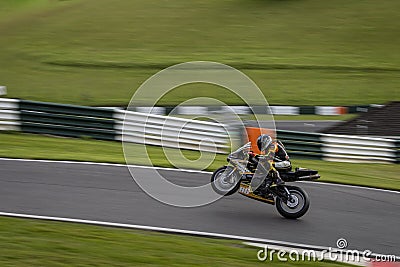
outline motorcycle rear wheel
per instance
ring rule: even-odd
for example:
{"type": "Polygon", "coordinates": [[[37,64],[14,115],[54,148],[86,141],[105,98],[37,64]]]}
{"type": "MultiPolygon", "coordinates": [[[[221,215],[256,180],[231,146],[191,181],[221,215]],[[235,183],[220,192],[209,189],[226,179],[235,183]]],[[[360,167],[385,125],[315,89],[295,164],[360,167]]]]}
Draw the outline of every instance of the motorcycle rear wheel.
{"type": "Polygon", "coordinates": [[[211,183],[213,190],[217,193],[221,195],[227,196],[231,195],[236,192],[239,188],[240,187],[240,183],[238,175],[240,175],[236,172],[233,172],[234,177],[229,177],[223,176],[228,174],[232,171],[232,167],[228,166],[224,166],[214,171],[214,172],[211,177],[211,183]],[[234,183],[230,182],[231,178],[233,178],[234,183]]]}
{"type": "Polygon", "coordinates": [[[308,194],[302,189],[296,186],[286,186],[292,196],[292,202],[288,201],[285,203],[283,199],[277,198],[276,201],[276,207],[278,212],[284,217],[290,219],[296,219],[301,217],[308,211],[310,204],[310,200],[308,194]]]}

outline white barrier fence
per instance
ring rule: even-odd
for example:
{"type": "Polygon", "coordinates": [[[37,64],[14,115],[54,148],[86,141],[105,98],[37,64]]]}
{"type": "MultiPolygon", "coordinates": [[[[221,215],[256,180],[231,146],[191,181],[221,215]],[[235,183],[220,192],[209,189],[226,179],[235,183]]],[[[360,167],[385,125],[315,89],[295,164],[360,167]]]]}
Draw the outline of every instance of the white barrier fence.
{"type": "Polygon", "coordinates": [[[0,130],[5,131],[19,131],[20,129],[20,118],[19,105],[19,101],[15,99],[1,98],[0,99],[0,130]]]}
{"type": "MultiPolygon", "coordinates": [[[[344,107],[328,106],[313,106],[313,111],[306,112],[302,112],[301,107],[295,106],[270,106],[270,108],[272,115],[293,115],[308,114],[325,115],[329,116],[334,115],[340,115],[345,114],[344,107]]],[[[221,112],[228,110],[230,113],[233,109],[238,115],[247,115],[252,113],[250,108],[247,106],[231,106],[211,107],[212,111],[207,107],[205,106],[181,106],[174,108],[172,114],[177,115],[207,115],[216,111],[216,110],[223,111],[221,112]]],[[[148,113],[151,109],[151,113],[161,115],[165,115],[169,113],[165,107],[160,107],[135,107],[134,111],[139,112],[143,112],[148,113]]],[[[258,113],[255,111],[256,115],[258,113]]]]}
{"type": "MultiPolygon", "coordinates": [[[[104,127],[97,128],[93,138],[122,141],[175,148],[222,153],[227,153],[231,145],[228,133],[227,127],[221,124],[180,118],[169,116],[120,110],[114,110],[108,115],[115,120],[100,122],[111,124],[110,128],[104,127]]],[[[304,156],[332,161],[373,163],[371,162],[388,163],[400,163],[400,141],[393,139],[339,135],[307,133],[288,131],[278,131],[278,138],[282,139],[292,155],[297,156],[304,156]]],[[[18,131],[22,130],[28,132],[32,124],[26,116],[21,116],[19,109],[23,102],[15,99],[0,98],[0,130],[18,131]]],[[[45,126],[49,123],[59,125],[57,133],[52,129],[43,128],[38,132],[48,134],[63,135],[64,131],[71,130],[81,131],[75,136],[85,136],[97,121],[86,124],[79,121],[68,121],[69,115],[63,118],[62,112],[67,106],[51,103],[44,106],[46,111],[57,108],[62,109],[60,114],[49,117],[40,118],[40,124],[45,126]]],[[[79,117],[85,115],[85,107],[71,106],[79,117]]],[[[95,108],[90,108],[90,112],[87,116],[92,116],[95,108]]]]}
{"type": "Polygon", "coordinates": [[[211,152],[224,153],[229,150],[229,140],[227,132],[223,125],[215,123],[184,119],[173,117],[119,110],[116,110],[114,114],[115,124],[115,129],[117,133],[116,140],[137,143],[176,148],[211,152]]]}
{"type": "Polygon", "coordinates": [[[389,139],[354,136],[323,134],[320,138],[322,145],[323,159],[329,161],[351,162],[366,163],[396,163],[398,160],[399,148],[396,147],[397,140],[389,139]]]}

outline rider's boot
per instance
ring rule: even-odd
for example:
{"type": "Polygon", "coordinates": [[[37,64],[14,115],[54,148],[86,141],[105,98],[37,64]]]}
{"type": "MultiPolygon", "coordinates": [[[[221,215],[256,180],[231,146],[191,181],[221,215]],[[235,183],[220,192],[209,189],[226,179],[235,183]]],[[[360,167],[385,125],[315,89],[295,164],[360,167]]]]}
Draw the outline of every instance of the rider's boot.
{"type": "Polygon", "coordinates": [[[272,179],[269,179],[267,178],[263,185],[260,186],[260,192],[263,197],[270,201],[274,201],[274,197],[272,193],[268,190],[272,183],[272,179]]]}
{"type": "Polygon", "coordinates": [[[276,186],[283,185],[284,183],[284,182],[280,177],[279,172],[275,172],[275,173],[272,179],[270,179],[274,182],[269,186],[276,186]]]}
{"type": "Polygon", "coordinates": [[[278,176],[275,180],[275,184],[278,185],[283,185],[284,183],[284,181],[279,177],[278,176]]]}

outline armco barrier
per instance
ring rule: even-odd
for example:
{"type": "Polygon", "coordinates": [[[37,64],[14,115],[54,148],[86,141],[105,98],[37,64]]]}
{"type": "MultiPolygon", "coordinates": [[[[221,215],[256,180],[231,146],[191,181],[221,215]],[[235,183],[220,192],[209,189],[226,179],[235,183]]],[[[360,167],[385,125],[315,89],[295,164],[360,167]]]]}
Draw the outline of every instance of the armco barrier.
{"type": "Polygon", "coordinates": [[[21,124],[21,129],[23,132],[44,134],[49,134],[72,137],[87,137],[105,140],[115,140],[115,135],[113,113],[114,111],[109,109],[60,104],[41,102],[21,100],[19,104],[21,124]]]}
{"type": "Polygon", "coordinates": [[[22,100],[0,99],[0,130],[20,130],[28,133],[47,134],[71,137],[87,137],[105,140],[117,140],[122,141],[122,131],[125,130],[123,141],[176,148],[224,153],[229,149],[228,136],[223,125],[208,122],[134,112],[119,110],[42,102],[22,100]]]}
{"type": "Polygon", "coordinates": [[[400,140],[396,140],[395,142],[396,150],[396,163],[400,164],[400,140]]]}
{"type": "Polygon", "coordinates": [[[153,145],[168,147],[212,152],[225,153],[228,149],[228,136],[225,129],[222,125],[215,123],[192,120],[149,114],[127,111],[116,110],[114,114],[115,124],[115,129],[117,133],[116,140],[153,145]]]}
{"type": "Polygon", "coordinates": [[[336,135],[329,134],[307,133],[291,131],[286,131],[278,130],[278,139],[282,140],[290,155],[295,157],[320,158],[329,161],[354,162],[371,163],[399,163],[399,145],[400,141],[391,139],[376,138],[356,136],[336,135]]]}
{"type": "MultiPolygon", "coordinates": [[[[182,106],[176,107],[172,106],[164,107],[158,106],[156,107],[136,107],[130,111],[143,112],[147,113],[150,109],[154,114],[163,115],[204,115],[211,114],[215,112],[221,112],[234,110],[236,114],[242,115],[255,114],[267,114],[268,109],[263,106],[256,106],[252,107],[252,111],[248,106],[182,106]]],[[[370,106],[366,105],[367,106],[270,106],[270,112],[274,115],[319,115],[330,116],[348,114],[352,113],[367,112],[370,106]]]]}
{"type": "MultiPolygon", "coordinates": [[[[166,116],[113,109],[89,107],[41,102],[0,98],[0,130],[19,130],[31,133],[49,134],[73,137],[90,137],[98,139],[123,141],[176,148],[224,153],[229,150],[228,135],[225,127],[221,124],[166,116]]],[[[321,159],[332,161],[395,163],[400,163],[400,140],[366,137],[298,132],[277,130],[277,138],[282,140],[291,156],[321,159]]]]}
{"type": "Polygon", "coordinates": [[[19,131],[20,129],[20,117],[18,109],[19,109],[19,100],[4,98],[0,98],[0,130],[7,131],[19,131]]]}
{"type": "Polygon", "coordinates": [[[324,159],[332,161],[361,162],[366,162],[396,163],[397,159],[396,144],[397,141],[392,139],[374,138],[369,137],[353,136],[340,135],[322,134],[321,136],[321,140],[323,144],[322,149],[324,153],[324,159]]]}
{"type": "Polygon", "coordinates": [[[320,134],[312,133],[308,133],[292,131],[277,130],[277,138],[282,141],[289,154],[290,155],[296,157],[316,159],[320,159],[323,157],[322,144],[320,138],[320,134]]]}
{"type": "Polygon", "coordinates": [[[113,109],[91,107],[72,105],[52,103],[22,100],[20,102],[20,110],[23,110],[56,114],[64,114],[80,116],[91,117],[95,117],[111,119],[113,118],[113,109]]]}

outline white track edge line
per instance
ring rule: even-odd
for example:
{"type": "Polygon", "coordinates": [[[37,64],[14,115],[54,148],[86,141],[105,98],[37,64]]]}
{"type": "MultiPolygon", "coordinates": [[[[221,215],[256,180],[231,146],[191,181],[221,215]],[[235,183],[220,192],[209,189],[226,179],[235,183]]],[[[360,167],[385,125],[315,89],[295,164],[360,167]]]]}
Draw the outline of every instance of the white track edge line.
{"type": "Polygon", "coordinates": [[[78,223],[92,225],[104,226],[122,228],[142,230],[148,230],[160,232],[182,234],[209,237],[228,239],[233,239],[243,241],[260,242],[272,244],[277,245],[282,245],[291,247],[302,248],[311,248],[321,250],[326,248],[322,246],[315,246],[297,243],[282,241],[273,240],[258,238],[225,234],[221,234],[217,233],[189,230],[161,227],[141,225],[119,223],[80,219],[72,218],[58,217],[37,215],[16,213],[4,212],[0,211],[0,216],[32,219],[65,222],[78,223]]]}
{"type": "Polygon", "coordinates": [[[208,174],[212,174],[212,172],[202,171],[199,170],[181,169],[162,167],[149,166],[137,165],[132,165],[113,163],[91,162],[83,161],[79,161],[57,160],[51,160],[35,159],[31,159],[9,158],[0,158],[0,160],[9,161],[35,162],[48,163],[53,163],[58,164],[56,163],[65,164],[70,164],[95,165],[104,166],[125,167],[130,167],[148,169],[153,169],[169,171],[185,172],[200,173],[208,174]]]}
{"type": "MultiPolygon", "coordinates": [[[[184,169],[179,169],[163,167],[148,166],[136,165],[130,165],[114,163],[89,162],[83,161],[78,161],[56,160],[30,159],[12,158],[0,158],[0,160],[7,161],[37,162],[46,163],[74,164],[91,165],[107,166],[122,167],[127,167],[127,166],[136,168],[161,170],[168,171],[184,172],[193,173],[212,174],[212,172],[196,170],[184,169]]],[[[328,186],[332,186],[352,188],[377,191],[382,192],[400,194],[400,191],[399,191],[363,186],[350,185],[325,182],[313,181],[297,181],[301,183],[318,184],[328,186]]]]}
{"type": "MultiPolygon", "coordinates": [[[[159,232],[178,234],[190,235],[202,237],[206,237],[226,239],[260,243],[267,244],[282,246],[292,248],[305,249],[318,250],[320,251],[325,250],[329,250],[329,247],[313,245],[274,240],[251,237],[233,235],[199,231],[161,227],[141,225],[119,223],[90,220],[69,218],[48,216],[15,213],[3,212],[0,211],[0,216],[19,218],[35,219],[39,220],[54,221],[62,222],[77,223],[89,225],[112,227],[130,229],[143,230],[147,230],[159,232]]],[[[370,255],[382,255],[374,253],[370,255]]],[[[397,255],[396,258],[400,259],[397,255]]]]}

